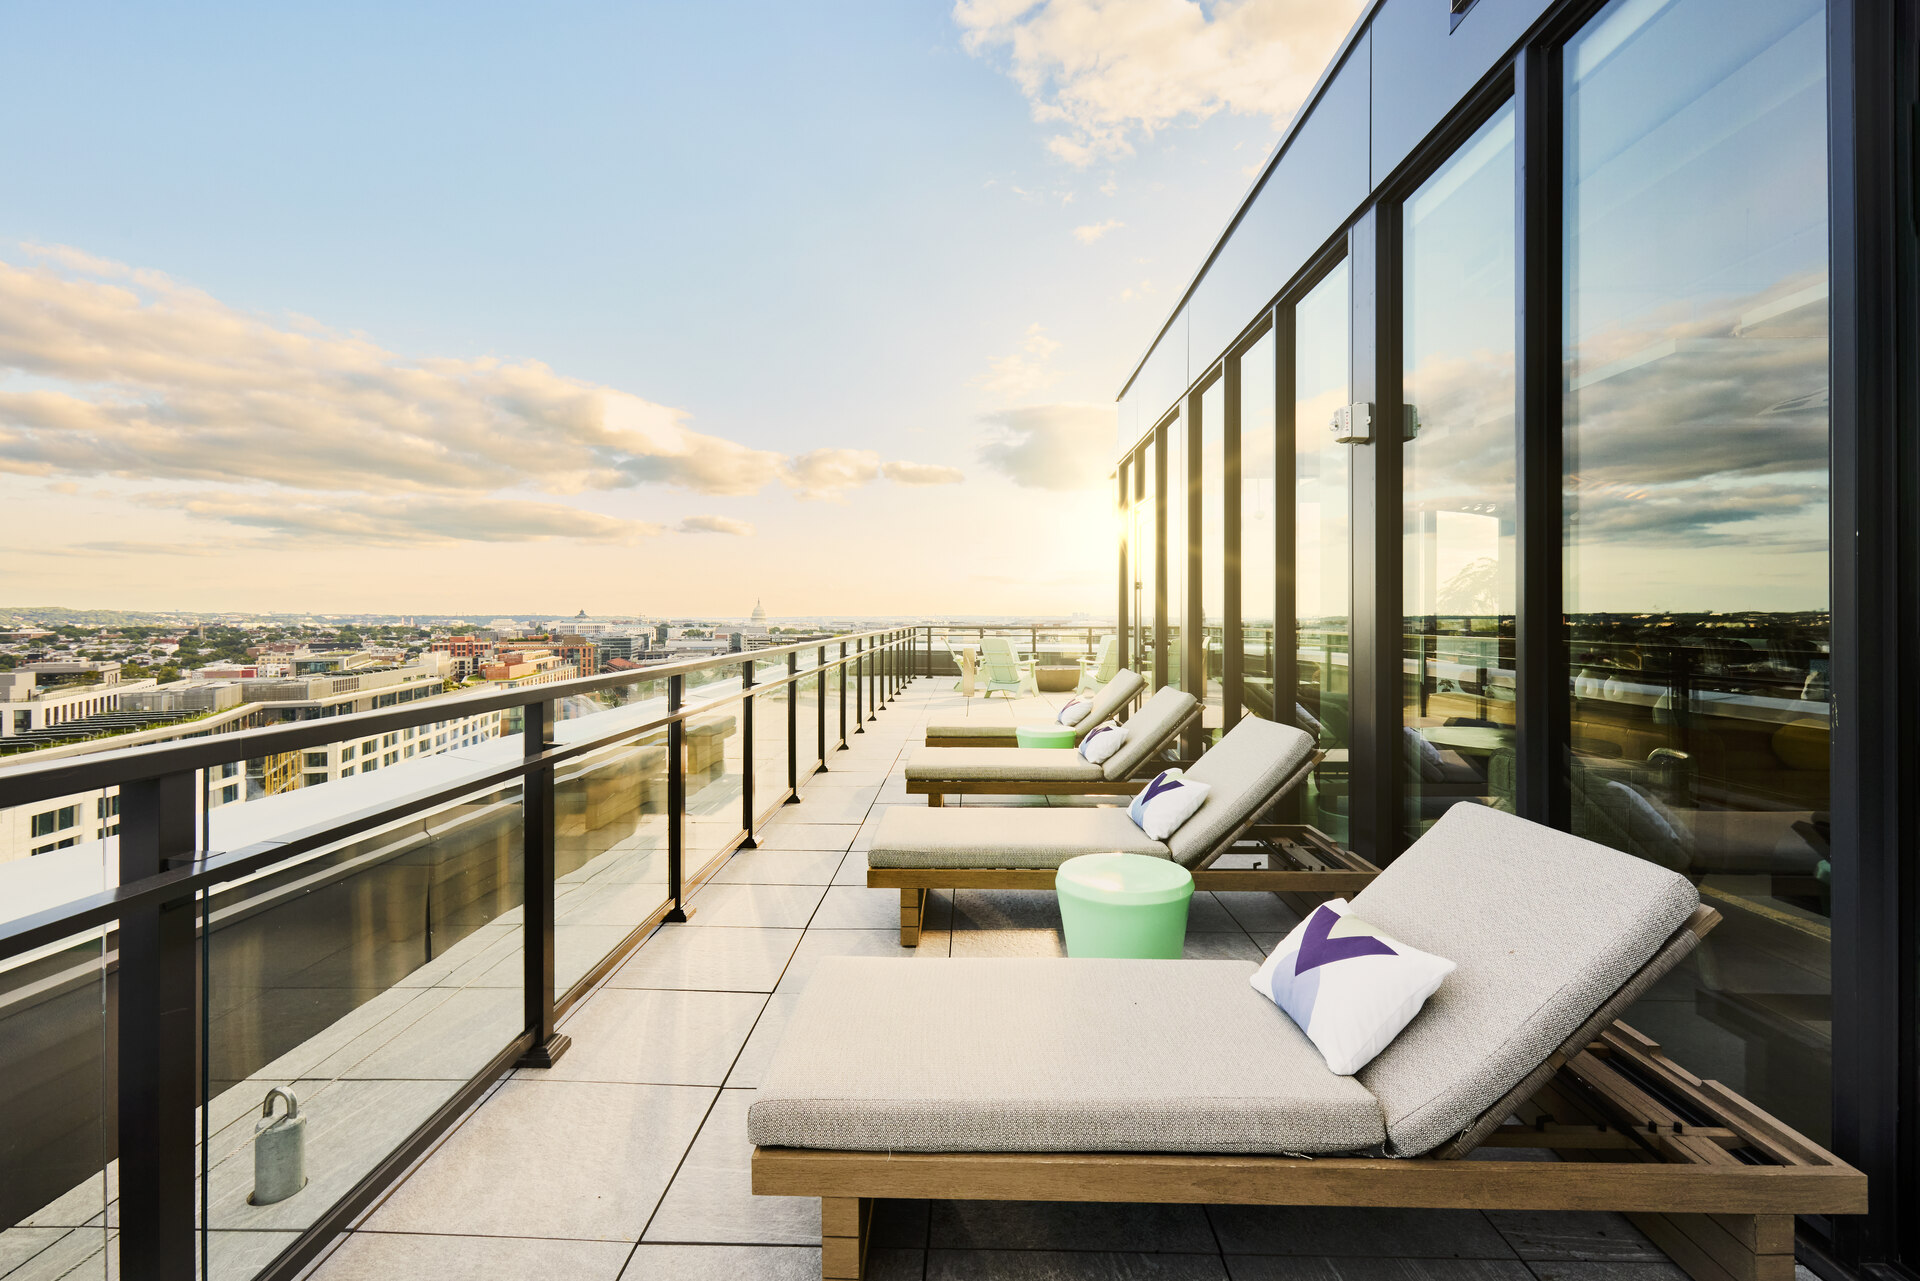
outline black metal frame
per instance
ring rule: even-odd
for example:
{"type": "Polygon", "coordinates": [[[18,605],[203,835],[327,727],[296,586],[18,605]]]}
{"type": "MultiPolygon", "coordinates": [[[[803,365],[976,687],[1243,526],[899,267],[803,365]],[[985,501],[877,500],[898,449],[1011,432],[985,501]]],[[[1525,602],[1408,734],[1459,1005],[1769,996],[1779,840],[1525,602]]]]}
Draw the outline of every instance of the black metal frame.
{"type": "MultiPolygon", "coordinates": [[[[1920,1215],[1902,1212],[1920,1197],[1920,811],[1920,691],[1910,673],[1920,668],[1920,104],[1920,9],[1905,0],[1827,0],[1831,361],[1833,969],[1833,1147],[1873,1179],[1870,1215],[1803,1226],[1833,1235],[1802,1250],[1817,1270],[1905,1268],[1920,1258],[1920,1215]]],[[[1388,407],[1401,402],[1400,201],[1511,95],[1516,125],[1516,365],[1518,812],[1563,827],[1570,821],[1563,566],[1561,47],[1606,0],[1534,1],[1539,16],[1505,53],[1496,53],[1423,141],[1385,174],[1373,173],[1345,231],[1353,273],[1353,400],[1388,407]]],[[[1352,846],[1364,856],[1386,862],[1401,848],[1401,436],[1377,413],[1374,443],[1353,450],[1352,846]]],[[[1336,71],[1384,7],[1370,3],[1148,352],[1167,337],[1326,92],[1336,71]]],[[[1212,352],[1193,352],[1194,375],[1171,403],[1191,408],[1211,371],[1212,352]]],[[[1292,559],[1284,542],[1275,565],[1282,616],[1291,600],[1292,559]]],[[[1158,565],[1166,566],[1165,461],[1159,463],[1158,565]]],[[[1275,326],[1284,325],[1305,265],[1276,293],[1275,326]]],[[[1372,84],[1375,115],[1400,101],[1393,85],[1372,84]]],[[[1224,350],[1235,361],[1262,321],[1258,318],[1224,350]]],[[[1163,454],[1163,417],[1144,440],[1163,454]]],[[[1290,426],[1291,398],[1280,397],[1281,431],[1290,426]]],[[[1292,345],[1281,331],[1277,358],[1289,361],[1292,345]]],[[[1143,358],[1120,395],[1135,391],[1143,358]]],[[[1164,406],[1140,406],[1142,421],[1164,406]]]]}
{"type": "Polygon", "coordinates": [[[788,800],[799,799],[797,683],[815,678],[822,693],[817,730],[825,768],[825,681],[830,670],[841,673],[843,734],[845,677],[850,663],[863,666],[874,712],[904,685],[913,630],[893,627],[842,638],[840,657],[829,662],[819,641],[611,675],[588,677],[508,692],[445,697],[387,710],[13,767],[0,772],[0,806],[19,806],[110,787],[120,788],[119,887],[0,925],[0,960],[99,930],[117,931],[119,993],[113,1034],[118,1120],[120,1251],[123,1277],[191,1281],[203,1259],[197,1216],[195,1112],[207,1087],[202,1002],[208,962],[203,912],[215,887],[516,780],[521,788],[525,889],[524,1028],[478,1073],[259,1274],[266,1281],[283,1281],[297,1274],[509,1069],[552,1065],[571,1043],[556,1023],[661,922],[686,920],[685,893],[709,877],[764,819],[752,807],[752,719],[756,697],[786,691],[788,800]],[[199,772],[227,763],[491,712],[520,712],[522,753],[516,762],[407,799],[352,813],[278,840],[218,853],[203,847],[199,772]],[[564,994],[554,991],[556,769],[603,749],[631,744],[664,730],[668,741],[668,897],[564,994]],[[744,807],[742,831],[689,878],[685,868],[685,723],[738,701],[742,706],[744,807]],[[668,713],[643,724],[562,745],[555,735],[555,706],[562,698],[665,681],[668,713]],[[744,665],[742,688],[688,706],[686,677],[737,663],[744,665]],[[788,670],[777,681],[754,682],[753,663],[786,657],[788,670]],[[817,667],[799,668],[801,650],[817,653],[817,667]]]}

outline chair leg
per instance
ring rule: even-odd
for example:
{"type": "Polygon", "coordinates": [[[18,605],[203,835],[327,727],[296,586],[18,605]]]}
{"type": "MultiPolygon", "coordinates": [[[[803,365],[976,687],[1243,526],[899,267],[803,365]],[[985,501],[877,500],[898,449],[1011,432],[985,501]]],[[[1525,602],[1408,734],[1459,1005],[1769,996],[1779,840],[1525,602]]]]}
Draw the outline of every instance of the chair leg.
{"type": "Polygon", "coordinates": [[[1789,1215],[1726,1215],[1635,1213],[1626,1216],[1695,1281],[1724,1281],[1729,1276],[1746,1281],[1790,1281],[1794,1276],[1794,1218],[1789,1215]]]}
{"type": "Polygon", "coordinates": [[[836,1198],[822,1197],[821,1203],[822,1257],[821,1261],[823,1281],[860,1281],[864,1277],[871,1227],[872,1198],[836,1198]]]}
{"type": "Polygon", "coordinates": [[[944,806],[944,795],[939,793],[929,793],[927,797],[928,806],[937,808],[944,806]]]}
{"type": "Polygon", "coordinates": [[[900,894],[900,946],[911,948],[918,946],[924,919],[927,898],[929,891],[924,889],[901,889],[900,894]]]}

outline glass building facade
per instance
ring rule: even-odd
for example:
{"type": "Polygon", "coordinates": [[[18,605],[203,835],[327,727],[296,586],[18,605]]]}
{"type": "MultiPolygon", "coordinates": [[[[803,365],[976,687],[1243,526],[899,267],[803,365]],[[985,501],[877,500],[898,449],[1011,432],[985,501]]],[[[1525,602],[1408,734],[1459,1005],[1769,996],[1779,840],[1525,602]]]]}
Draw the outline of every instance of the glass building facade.
{"type": "Polygon", "coordinates": [[[1208,739],[1246,715],[1280,720],[1314,733],[1323,754],[1290,813],[1377,862],[1389,862],[1453,804],[1492,805],[1685,873],[1726,923],[1629,1016],[1694,1074],[1722,1082],[1871,1174],[1876,1211],[1863,1219],[1802,1224],[1813,1260],[1911,1259],[1920,1165],[1913,840],[1920,826],[1920,702],[1903,676],[1920,641],[1916,357],[1912,120],[1917,54],[1912,9],[1857,0],[1677,0],[1446,5],[1383,0],[1370,5],[1120,396],[1118,417],[1124,649],[1156,681],[1200,694],[1208,739]]]}

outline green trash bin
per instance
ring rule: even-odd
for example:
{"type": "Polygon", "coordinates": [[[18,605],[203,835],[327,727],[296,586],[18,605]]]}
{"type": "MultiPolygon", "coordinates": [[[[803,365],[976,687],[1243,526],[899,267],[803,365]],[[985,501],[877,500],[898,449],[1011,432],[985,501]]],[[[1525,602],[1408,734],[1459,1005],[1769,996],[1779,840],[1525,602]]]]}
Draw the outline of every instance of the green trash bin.
{"type": "Polygon", "coordinates": [[[1061,864],[1056,875],[1056,890],[1069,957],[1176,959],[1182,955],[1193,882],[1185,867],[1166,859],[1122,853],[1103,853],[1075,857],[1061,864]]]}
{"type": "Polygon", "coordinates": [[[1017,745],[1022,748],[1073,748],[1077,745],[1074,728],[1060,725],[1021,725],[1016,727],[1017,745]]]}

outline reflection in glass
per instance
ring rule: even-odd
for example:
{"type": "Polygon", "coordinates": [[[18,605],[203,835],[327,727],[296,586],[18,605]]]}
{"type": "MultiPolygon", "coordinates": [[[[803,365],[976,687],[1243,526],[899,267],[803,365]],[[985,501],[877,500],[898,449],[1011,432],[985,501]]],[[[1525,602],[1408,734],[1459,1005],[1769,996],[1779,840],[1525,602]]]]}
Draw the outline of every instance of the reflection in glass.
{"type": "Polygon", "coordinates": [[[1407,200],[1404,212],[1404,407],[1376,414],[1375,432],[1401,432],[1403,454],[1403,824],[1410,840],[1453,804],[1466,800],[1512,808],[1515,764],[1514,604],[1515,596],[1515,170],[1513,109],[1508,103],[1407,200]]]}
{"type": "Polygon", "coordinates": [[[1166,540],[1164,558],[1166,617],[1166,657],[1165,684],[1184,689],[1185,672],[1182,642],[1187,610],[1188,521],[1189,469],[1186,420],[1183,411],[1169,420],[1160,430],[1164,453],[1166,500],[1166,540]]]}
{"type": "Polygon", "coordinates": [[[1128,665],[1150,683],[1153,679],[1158,628],[1156,591],[1158,556],[1155,447],[1150,443],[1138,453],[1134,466],[1136,489],[1132,538],[1130,544],[1134,582],[1135,649],[1128,665]]]}
{"type": "Polygon", "coordinates": [[[1273,719],[1277,522],[1275,339],[1271,330],[1240,355],[1240,569],[1242,708],[1246,714],[1273,719]]]}
{"type": "Polygon", "coordinates": [[[1291,706],[1284,709],[1295,724],[1315,734],[1325,756],[1303,791],[1304,820],[1339,840],[1347,836],[1350,662],[1351,564],[1350,502],[1352,446],[1336,443],[1329,427],[1335,411],[1351,401],[1350,268],[1342,261],[1294,307],[1294,386],[1295,654],[1291,706]]]}
{"type": "Polygon", "coordinates": [[[1819,1141],[1828,1137],[1830,1056],[1828,430],[1825,12],[1820,0],[1679,0],[1609,5],[1565,50],[1567,320],[1564,508],[1574,831],[1687,873],[1726,920],[1683,969],[1637,1008],[1633,1019],[1704,1076],[1718,1078],[1819,1141]]]}
{"type": "Polygon", "coordinates": [[[786,676],[785,658],[754,662],[755,687],[767,687],[753,696],[754,742],[754,812],[757,822],[775,812],[786,794],[788,779],[788,688],[780,683],[786,676]]]}
{"type": "Polygon", "coordinates": [[[208,1143],[200,1156],[208,1201],[208,1257],[214,1274],[249,1277],[329,1209],[501,1052],[524,1027],[524,812],[518,783],[482,793],[315,854],[304,855],[211,891],[203,918],[208,1143]],[[263,1099],[273,1086],[292,1090],[304,1117],[306,1186],[287,1199],[255,1206],[253,1138],[263,1099]]]}
{"type": "Polygon", "coordinates": [[[1203,726],[1210,742],[1224,729],[1223,696],[1225,649],[1225,380],[1220,377],[1202,394],[1198,427],[1200,434],[1200,493],[1201,546],[1200,693],[1203,704],[1203,726]]]}

